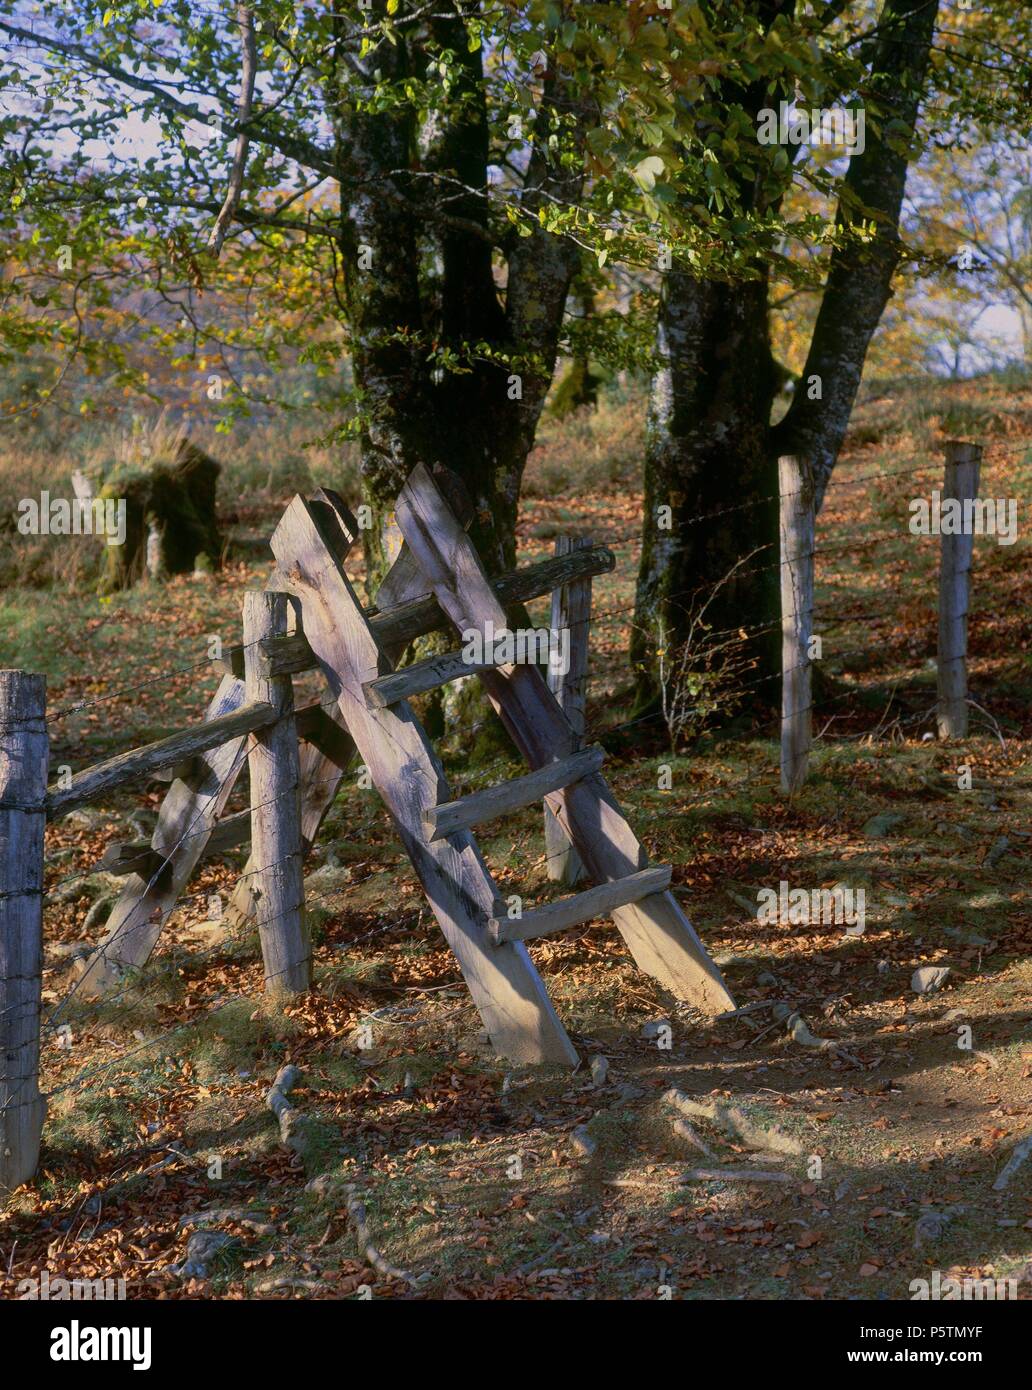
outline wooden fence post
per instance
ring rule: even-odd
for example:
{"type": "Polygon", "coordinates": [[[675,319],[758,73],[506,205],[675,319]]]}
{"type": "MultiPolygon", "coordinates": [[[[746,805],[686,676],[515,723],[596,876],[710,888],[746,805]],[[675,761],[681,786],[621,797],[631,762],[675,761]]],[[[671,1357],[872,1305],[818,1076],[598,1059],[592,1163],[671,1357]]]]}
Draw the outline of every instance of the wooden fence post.
{"type": "Polygon", "coordinates": [[[45,800],[49,750],[45,719],[46,677],[13,670],[0,671],[0,1191],[11,1190],[32,1178],[36,1170],[46,1105],[38,1087],[42,957],[42,903],[45,800]]]}
{"type": "MultiPolygon", "coordinates": [[[[961,739],[967,736],[968,722],[967,695],[967,639],[971,565],[973,554],[973,530],[965,535],[962,528],[954,534],[941,533],[938,629],[938,734],[941,739],[961,739]]],[[[965,502],[978,497],[982,447],[970,443],[950,440],[947,445],[942,505],[955,498],[963,508],[965,502]]]]}
{"type": "Polygon", "coordinates": [[[815,506],[810,470],[806,459],[791,455],[779,458],[780,529],[782,641],[781,789],[791,794],[798,790],[806,780],[812,739],[811,643],[814,583],[815,506]]]}
{"type": "Polygon", "coordinates": [[[264,965],[266,993],[294,993],[308,989],[311,979],[311,948],[305,919],[300,796],[300,761],[293,707],[292,679],[289,675],[266,677],[259,674],[259,640],[286,634],[289,602],[285,593],[249,592],[244,595],[243,618],[246,700],[271,704],[281,714],[277,722],[252,734],[248,747],[251,805],[251,880],[264,965]]]}
{"type": "MultiPolygon", "coordinates": [[[[585,712],[592,585],[591,576],[565,584],[552,592],[550,626],[557,633],[565,629],[569,634],[569,669],[565,674],[556,666],[549,666],[548,684],[574,729],[576,737],[575,748],[582,747],[585,730],[585,712]]],[[[583,867],[576,851],[548,804],[543,808],[547,877],[571,887],[583,876],[583,867]]],[[[590,537],[562,535],[555,540],[554,553],[557,558],[593,545],[590,537]]]]}

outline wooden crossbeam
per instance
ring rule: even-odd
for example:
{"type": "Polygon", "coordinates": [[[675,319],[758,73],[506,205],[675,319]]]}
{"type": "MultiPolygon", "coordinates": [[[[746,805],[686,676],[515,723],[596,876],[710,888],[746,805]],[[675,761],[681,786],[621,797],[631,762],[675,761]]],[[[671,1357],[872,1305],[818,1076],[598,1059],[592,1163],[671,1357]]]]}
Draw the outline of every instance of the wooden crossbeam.
{"type": "Polygon", "coordinates": [[[67,787],[54,786],[48,789],[46,804],[48,818],[63,815],[113,789],[189,759],[191,769],[197,766],[194,760],[196,756],[273,723],[278,716],[272,705],[256,702],[243,704],[227,713],[180,731],[137,749],[133,749],[92,766],[72,776],[67,787]]]}
{"type": "MultiPolygon", "coordinates": [[[[560,556],[553,557],[499,576],[492,581],[494,592],[503,608],[539,597],[574,579],[610,572],[615,568],[615,555],[607,547],[599,545],[560,556]]],[[[388,653],[393,649],[401,650],[416,638],[447,628],[450,624],[434,596],[426,597],[424,580],[424,595],[410,597],[403,601],[392,600],[389,607],[363,610],[371,631],[380,648],[388,653]]],[[[261,674],[265,677],[299,673],[317,668],[318,662],[304,633],[297,632],[261,643],[261,674]]],[[[217,664],[239,679],[243,679],[243,646],[234,646],[224,650],[217,664]]]]}
{"type": "Polygon", "coordinates": [[[363,687],[368,703],[381,708],[426,692],[493,666],[496,662],[471,663],[461,650],[437,656],[433,656],[368,682],[363,687]]]}
{"type": "MultiPolygon", "coordinates": [[[[167,861],[147,841],[110,844],[97,862],[96,869],[117,876],[125,876],[135,872],[145,879],[161,871],[167,861]]],[[[248,843],[250,838],[250,811],[243,810],[221,820],[208,832],[204,831],[205,845],[202,859],[212,858],[248,843]]]]}
{"type": "Polygon", "coordinates": [[[584,777],[598,771],[606,755],[600,745],[593,745],[566,758],[545,765],[532,772],[471,794],[463,798],[434,807],[424,813],[423,819],[428,839],[435,840],[530,805],[584,777]]]}
{"type": "Polygon", "coordinates": [[[484,929],[499,892],[469,831],[428,844],[423,828],[422,813],[450,796],[444,770],[424,730],[405,701],[381,710],[367,704],[362,685],[382,674],[387,663],[340,561],[340,552],[323,533],[326,522],[304,498],[293,499],[270,542],[280,570],[302,602],[306,633],[361,757],[396,824],[401,839],[444,934],[457,959],[491,1039],[501,1053],[515,1061],[577,1064],[577,1053],[560,1022],[524,946],[514,943],[492,948],[484,929]]]}
{"type": "MultiPolygon", "coordinates": [[[[456,630],[504,626],[505,616],[473,546],[454,519],[426,468],[417,464],[400,493],[395,511],[401,530],[456,630]]],[[[670,891],[654,894],[614,910],[614,919],[640,969],[704,1011],[717,1014],[735,1006],[721,975],[670,891]]],[[[624,878],[647,866],[647,856],[603,777],[597,773],[557,793],[550,803],[578,852],[589,876],[599,883],[624,878]]],[[[515,665],[480,672],[478,678],[531,769],[567,756],[575,750],[576,734],[534,665],[515,665]]]]}
{"type": "Polygon", "coordinates": [[[510,941],[523,941],[554,933],[609,914],[652,894],[663,892],[669,887],[672,871],[670,865],[651,867],[531,910],[514,919],[499,915],[491,918],[488,925],[491,938],[497,944],[510,941]]]}

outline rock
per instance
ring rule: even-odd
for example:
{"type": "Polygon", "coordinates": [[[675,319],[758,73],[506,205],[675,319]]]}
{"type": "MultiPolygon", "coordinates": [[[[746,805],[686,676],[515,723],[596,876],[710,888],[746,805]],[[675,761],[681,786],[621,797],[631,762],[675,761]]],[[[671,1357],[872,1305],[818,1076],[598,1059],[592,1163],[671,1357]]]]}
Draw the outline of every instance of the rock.
{"type": "Polygon", "coordinates": [[[329,1201],[343,1184],[343,1180],[329,1173],[324,1173],[316,1176],[305,1185],[304,1191],[313,1195],[321,1201],[329,1201]]]}
{"type": "Polygon", "coordinates": [[[93,949],[92,943],[88,941],[78,941],[69,943],[56,942],[47,948],[55,958],[60,959],[81,957],[89,955],[93,949]]]}
{"type": "Polygon", "coordinates": [[[992,944],[990,940],[976,932],[964,928],[948,927],[944,929],[944,934],[960,944],[978,947],[987,947],[992,944]]]}
{"type": "Polygon", "coordinates": [[[649,1040],[655,1040],[663,1035],[664,1030],[670,1030],[671,1026],[669,1020],[665,1019],[648,1020],[641,1028],[640,1036],[644,1039],[649,1040]]]}
{"type": "Polygon", "coordinates": [[[592,1157],[597,1149],[597,1143],[588,1132],[586,1126],[582,1125],[577,1127],[571,1132],[570,1141],[573,1148],[579,1157],[586,1158],[592,1157]]]}
{"type": "Polygon", "coordinates": [[[728,889],[726,893],[731,900],[751,918],[757,919],[760,909],[760,904],[756,895],[750,898],[741,893],[728,889]]]}
{"type": "Polygon", "coordinates": [[[597,1089],[605,1086],[609,1068],[608,1059],[602,1055],[597,1055],[591,1059],[590,1068],[593,1086],[597,1089]]]}
{"type": "Polygon", "coordinates": [[[623,1083],[618,1090],[619,1101],[626,1102],[642,1098],[646,1093],[644,1089],[629,1083],[623,1083]]]}
{"type": "Polygon", "coordinates": [[[950,1210],[936,1211],[926,1211],[916,1222],[914,1234],[914,1248],[919,1249],[927,1242],[939,1239],[942,1235],[951,1219],[951,1214],[950,1210]]]}
{"type": "Polygon", "coordinates": [[[881,959],[876,964],[876,969],[879,974],[887,974],[891,967],[890,962],[885,959],[881,959]]]}
{"type": "Polygon", "coordinates": [[[951,973],[950,967],[944,966],[924,966],[914,971],[911,980],[911,989],[916,993],[924,995],[936,992],[944,983],[951,973]]]}
{"type": "Polygon", "coordinates": [[[867,838],[885,838],[890,830],[905,818],[901,813],[883,812],[868,819],[862,829],[862,834],[867,838]]]}
{"type": "Polygon", "coordinates": [[[230,936],[229,924],[226,918],[207,920],[193,924],[183,933],[184,937],[207,946],[213,946],[226,940],[230,936]]]}
{"type": "Polygon", "coordinates": [[[235,1237],[224,1233],[211,1231],[197,1231],[190,1235],[187,1245],[187,1259],[182,1265],[172,1266],[172,1272],[186,1279],[207,1279],[209,1263],[222,1253],[239,1246],[241,1242],[235,1237]]]}

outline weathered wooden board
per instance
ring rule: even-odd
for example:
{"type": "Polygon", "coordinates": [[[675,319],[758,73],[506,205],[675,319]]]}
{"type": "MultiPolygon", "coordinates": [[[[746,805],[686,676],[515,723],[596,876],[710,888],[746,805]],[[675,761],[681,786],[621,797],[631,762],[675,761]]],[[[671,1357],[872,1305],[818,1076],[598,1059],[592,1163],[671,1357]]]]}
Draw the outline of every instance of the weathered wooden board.
{"type": "MultiPolygon", "coordinates": [[[[124,843],[113,843],[107,847],[95,866],[97,870],[119,877],[135,872],[145,879],[160,871],[167,862],[147,841],[124,843]]],[[[250,843],[250,811],[244,810],[219,820],[207,836],[203,859],[210,859],[250,843]]]]}
{"type": "Polygon", "coordinates": [[[430,657],[368,682],[365,687],[366,701],[381,708],[468,676],[495,664],[494,662],[472,663],[465,659],[462,649],[452,652],[430,657]]]}
{"type": "MultiPolygon", "coordinates": [[[[184,889],[231,794],[246,755],[246,735],[242,733],[227,741],[223,740],[200,756],[203,773],[192,782],[174,781],[162,804],[150,845],[170,867],[146,878],[131,874],[109,918],[104,939],[86,964],[78,990],[86,996],[102,994],[118,980],[126,967],[145,965],[175,902],[184,889]]],[[[215,721],[241,708],[245,698],[244,683],[226,675],[221,682],[209,706],[205,719],[215,721]]]]}
{"type": "MultiPolygon", "coordinates": [[[[967,676],[968,615],[970,603],[970,575],[974,551],[974,534],[941,534],[937,657],[938,685],[937,730],[941,739],[964,739],[968,731],[967,676]]],[[[982,450],[980,446],[958,441],[947,443],[943,501],[956,498],[961,504],[978,496],[982,450]]]]}
{"type": "MultiPolygon", "coordinates": [[[[336,797],[346,771],[354,761],[356,750],[332,691],[327,701],[321,702],[318,715],[310,705],[298,711],[296,719],[299,737],[303,739],[300,752],[302,815],[302,832],[306,854],[315,842],[325,818],[336,797]]],[[[426,593],[427,582],[414,565],[407,547],[403,548],[382,582],[378,595],[388,595],[391,603],[403,604],[426,593]]],[[[254,862],[249,860],[232,896],[228,909],[229,919],[237,924],[250,919],[254,914],[255,902],[252,890],[254,862]]],[[[315,497],[337,513],[337,521],[346,526],[345,508],[335,505],[337,495],[321,490],[315,497]]],[[[391,663],[400,659],[406,644],[402,641],[384,649],[391,663]]],[[[258,671],[271,676],[282,673],[275,662],[262,660],[258,671]]],[[[285,580],[277,572],[275,587],[289,590],[285,580]]],[[[295,634],[300,637],[309,656],[311,651],[301,631],[295,634]]],[[[309,666],[317,664],[312,656],[309,666]]],[[[296,615],[300,626],[302,615],[296,615]]],[[[267,644],[259,644],[262,652],[267,644]]]]}
{"type": "Polygon", "coordinates": [[[494,916],[489,923],[490,936],[496,943],[528,940],[557,932],[614,912],[619,908],[635,902],[651,894],[665,891],[670,886],[671,866],[651,866],[626,877],[593,887],[572,896],[524,912],[520,917],[494,916]]]}
{"type": "Polygon", "coordinates": [[[250,736],[248,747],[251,800],[251,855],[254,865],[251,890],[256,900],[256,916],[264,968],[265,992],[276,995],[304,992],[311,985],[311,946],[304,913],[299,750],[293,715],[292,677],[263,678],[258,672],[257,644],[260,639],[286,630],[288,601],[285,594],[249,592],[244,596],[243,621],[246,690],[249,704],[267,703],[277,712],[276,722],[250,736]]]}
{"type": "MultiPolygon", "coordinates": [[[[425,467],[415,467],[398,498],[397,517],[406,540],[430,582],[439,601],[458,631],[504,625],[505,616],[472,545],[452,517],[425,467]]],[[[616,910],[613,917],[640,969],[707,1013],[719,1013],[735,1005],[722,978],[673,895],[665,891],[616,910]]],[[[625,877],[647,866],[647,857],[603,777],[597,773],[550,797],[549,802],[577,849],[589,875],[600,883],[625,877]]],[[[485,690],[531,769],[575,751],[576,735],[535,666],[507,666],[479,674],[485,690]]]]}
{"type": "MultiPolygon", "coordinates": [[[[550,627],[555,632],[566,631],[569,635],[569,666],[565,673],[557,666],[549,666],[548,684],[572,727],[579,747],[584,738],[592,588],[592,581],[590,575],[569,581],[552,592],[550,627]]],[[[546,856],[546,872],[549,878],[572,887],[583,875],[583,866],[574,847],[548,804],[544,808],[544,829],[546,856]]],[[[562,535],[555,539],[555,556],[561,557],[591,548],[590,538],[562,535]]]]}
{"type": "Polygon", "coordinates": [[[444,841],[427,843],[423,829],[423,813],[450,797],[444,770],[418,720],[405,701],[383,710],[367,707],[362,685],[387,671],[387,664],[336,554],[320,531],[320,521],[303,498],[297,497],[287,510],[271,541],[280,571],[301,600],[306,635],[333,691],[360,755],[398,827],[399,834],[445,936],[455,954],[486,1028],[497,1049],[513,1061],[577,1063],[577,1055],[522,944],[491,947],[485,927],[499,893],[472,837],[465,831],[444,841]]]}
{"type": "Polygon", "coordinates": [[[47,811],[50,818],[63,815],[113,789],[189,759],[191,778],[202,765],[196,762],[198,756],[222,744],[264,727],[275,720],[275,709],[264,703],[244,703],[224,713],[145,746],[125,752],[73,775],[66,788],[52,787],[47,792],[47,811]]]}
{"type": "MultiPolygon", "coordinates": [[[[503,607],[530,600],[578,578],[612,571],[615,565],[614,553],[606,547],[599,545],[535,563],[498,577],[492,582],[494,591],[503,607]]],[[[365,613],[375,639],[384,651],[401,650],[418,637],[447,628],[449,623],[434,597],[412,595],[403,600],[395,597],[401,582],[391,585],[389,594],[384,593],[387,578],[377,595],[377,607],[365,613]]],[[[296,674],[316,667],[318,663],[302,631],[262,644],[264,675],[296,674]]],[[[230,674],[243,679],[243,646],[236,646],[225,651],[218,664],[230,674]]],[[[415,576],[415,588],[427,583],[402,550],[399,556],[409,577],[415,576]]]]}
{"type": "Polygon", "coordinates": [[[428,838],[434,840],[520,809],[542,799],[549,794],[599,770],[605,758],[604,750],[597,744],[588,748],[579,750],[567,758],[546,764],[535,771],[471,794],[461,799],[438,806],[426,813],[424,823],[428,838]]]}
{"type": "Polygon", "coordinates": [[[45,716],[46,688],[45,677],[12,670],[0,671],[0,1194],[18,1187],[35,1175],[46,1106],[38,1085],[42,963],[42,899],[45,819],[44,810],[48,755],[48,742],[45,716]]]}
{"type": "Polygon", "coordinates": [[[791,455],[779,458],[780,582],[782,626],[782,705],[780,739],[781,788],[794,794],[806,781],[812,740],[812,691],[810,641],[812,635],[814,588],[815,514],[814,493],[807,460],[791,455]]]}

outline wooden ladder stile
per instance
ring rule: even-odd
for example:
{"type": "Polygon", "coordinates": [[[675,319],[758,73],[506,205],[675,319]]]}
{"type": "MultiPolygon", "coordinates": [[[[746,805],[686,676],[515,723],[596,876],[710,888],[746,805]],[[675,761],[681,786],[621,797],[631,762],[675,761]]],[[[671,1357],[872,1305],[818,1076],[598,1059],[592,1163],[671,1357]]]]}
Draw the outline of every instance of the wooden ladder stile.
{"type": "Polygon", "coordinates": [[[366,701],[365,685],[387,673],[392,661],[379,645],[342,565],[347,546],[354,538],[338,515],[339,535],[330,534],[326,515],[299,496],[289,505],[270,543],[279,566],[301,601],[306,635],[372,780],[393,817],[402,842],[442,930],[457,959],[488,1034],[499,1051],[514,1061],[577,1065],[578,1056],[527,953],[520,942],[492,947],[486,928],[499,892],[471,833],[465,829],[440,840],[427,839],[423,814],[451,798],[444,770],[422,726],[405,699],[381,708],[366,701]]]}

